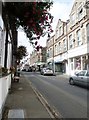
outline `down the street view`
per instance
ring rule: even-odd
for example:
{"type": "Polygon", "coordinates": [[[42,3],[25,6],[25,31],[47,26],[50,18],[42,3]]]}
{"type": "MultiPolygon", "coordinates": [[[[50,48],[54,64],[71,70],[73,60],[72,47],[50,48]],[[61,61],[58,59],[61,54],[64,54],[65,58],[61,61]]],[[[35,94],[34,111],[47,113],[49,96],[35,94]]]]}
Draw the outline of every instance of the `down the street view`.
{"type": "Polygon", "coordinates": [[[68,77],[66,76],[61,75],[53,76],[43,76],[38,73],[37,73],[31,72],[33,73],[23,73],[28,81],[32,83],[32,84],[42,95],[55,110],[55,111],[60,114],[57,114],[62,116],[60,117],[67,118],[87,118],[87,90],[83,88],[76,86],[70,86],[68,82],[68,77]]]}
{"type": "Polygon", "coordinates": [[[15,0],[1,0],[0,3],[0,120],[7,120],[12,119],[10,120],[18,119],[16,120],[24,119],[22,120],[34,118],[43,119],[43,118],[48,119],[55,119],[61,120],[72,119],[89,120],[89,0],[19,0],[21,1],[15,0]]]}

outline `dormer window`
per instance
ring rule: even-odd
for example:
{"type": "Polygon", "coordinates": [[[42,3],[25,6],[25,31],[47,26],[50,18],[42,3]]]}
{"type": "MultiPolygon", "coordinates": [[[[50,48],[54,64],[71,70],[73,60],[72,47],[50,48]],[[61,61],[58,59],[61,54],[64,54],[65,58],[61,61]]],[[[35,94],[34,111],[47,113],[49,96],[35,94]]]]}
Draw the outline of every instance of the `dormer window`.
{"type": "Polygon", "coordinates": [[[83,9],[81,5],[78,9],[78,20],[81,20],[83,15],[83,9]]]}

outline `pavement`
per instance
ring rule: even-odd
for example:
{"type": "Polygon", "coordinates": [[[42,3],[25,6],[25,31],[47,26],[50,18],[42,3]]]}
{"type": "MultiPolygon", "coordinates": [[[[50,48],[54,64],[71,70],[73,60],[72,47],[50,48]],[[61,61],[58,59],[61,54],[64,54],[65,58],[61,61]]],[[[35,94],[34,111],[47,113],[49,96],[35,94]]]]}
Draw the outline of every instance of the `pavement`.
{"type": "Polygon", "coordinates": [[[69,77],[70,76],[64,73],[62,74],[63,73],[59,74],[56,74],[56,77],[60,77],[67,78],[68,80],[69,77]]]}
{"type": "MultiPolygon", "coordinates": [[[[4,109],[3,116],[2,120],[6,120],[8,119],[8,114],[11,114],[10,112],[13,111],[15,112],[14,114],[17,113],[15,111],[19,111],[19,115],[20,113],[23,114],[24,114],[24,118],[52,118],[52,115],[48,111],[41,101],[39,99],[37,95],[34,91],[31,84],[30,84],[29,80],[27,80],[22,74],[20,77],[20,81],[18,82],[12,82],[11,87],[11,89],[8,95],[6,100],[4,109]]],[[[15,115],[16,116],[18,114],[15,115]]],[[[12,115],[9,115],[10,116],[12,115]]]]}

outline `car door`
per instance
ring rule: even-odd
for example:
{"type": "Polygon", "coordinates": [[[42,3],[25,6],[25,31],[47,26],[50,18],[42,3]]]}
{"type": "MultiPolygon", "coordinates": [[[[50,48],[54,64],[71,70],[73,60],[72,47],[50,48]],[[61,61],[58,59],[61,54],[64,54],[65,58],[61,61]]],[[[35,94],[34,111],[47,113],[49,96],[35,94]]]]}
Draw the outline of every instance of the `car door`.
{"type": "Polygon", "coordinates": [[[77,76],[79,76],[77,78],[77,82],[80,84],[85,85],[87,82],[86,71],[83,71],[79,72],[77,76]]]}
{"type": "Polygon", "coordinates": [[[89,71],[87,71],[85,78],[87,82],[87,86],[89,87],[89,71]]]}

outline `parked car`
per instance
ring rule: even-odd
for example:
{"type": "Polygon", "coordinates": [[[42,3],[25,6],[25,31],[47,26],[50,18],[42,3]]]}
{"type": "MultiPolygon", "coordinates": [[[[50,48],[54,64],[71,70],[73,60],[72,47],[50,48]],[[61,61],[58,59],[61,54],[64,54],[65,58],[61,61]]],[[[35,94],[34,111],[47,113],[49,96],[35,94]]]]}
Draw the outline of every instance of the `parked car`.
{"type": "Polygon", "coordinates": [[[88,87],[89,87],[89,71],[87,70],[82,70],[77,72],[76,72],[69,77],[69,84],[72,85],[76,84],[81,85],[88,87]]]}
{"type": "Polygon", "coordinates": [[[41,74],[44,75],[53,75],[53,70],[49,68],[42,68],[41,70],[41,74]]]}

